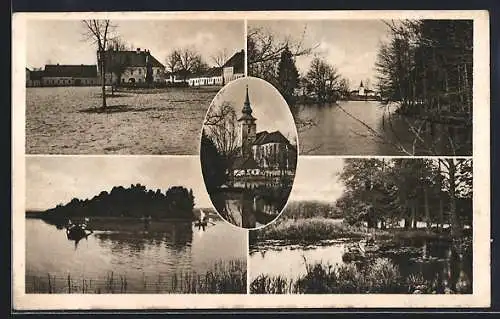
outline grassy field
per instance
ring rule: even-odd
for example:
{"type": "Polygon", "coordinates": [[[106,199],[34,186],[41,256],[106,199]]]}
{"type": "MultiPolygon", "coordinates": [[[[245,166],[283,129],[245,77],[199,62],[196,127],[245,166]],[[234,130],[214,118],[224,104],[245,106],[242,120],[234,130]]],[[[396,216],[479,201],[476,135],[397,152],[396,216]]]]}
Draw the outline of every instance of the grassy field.
{"type": "Polygon", "coordinates": [[[227,261],[217,261],[208,269],[204,273],[189,272],[175,273],[167,277],[146,277],[144,273],[142,278],[129,278],[125,275],[110,272],[98,278],[73,278],[70,273],[65,277],[58,277],[48,274],[45,276],[26,276],[26,293],[72,293],[76,294],[125,293],[212,293],[217,294],[246,293],[247,285],[247,269],[245,260],[229,260],[227,261]]]}
{"type": "Polygon", "coordinates": [[[33,154],[187,154],[197,154],[203,119],[210,103],[218,91],[219,87],[203,88],[168,88],[151,92],[116,92],[114,97],[109,96],[107,100],[108,107],[106,111],[100,110],[101,100],[99,87],[53,87],[49,88],[27,88],[26,95],[26,153],[33,154]]]}
{"type": "Polygon", "coordinates": [[[399,269],[388,258],[378,258],[364,269],[360,270],[356,265],[352,264],[339,265],[335,266],[320,263],[312,264],[307,264],[307,273],[294,280],[278,276],[259,275],[250,283],[250,294],[308,294],[365,293],[395,293],[404,294],[471,293],[471,286],[457,286],[458,288],[443,287],[437,280],[429,281],[420,276],[412,275],[406,278],[401,276],[399,269]]]}

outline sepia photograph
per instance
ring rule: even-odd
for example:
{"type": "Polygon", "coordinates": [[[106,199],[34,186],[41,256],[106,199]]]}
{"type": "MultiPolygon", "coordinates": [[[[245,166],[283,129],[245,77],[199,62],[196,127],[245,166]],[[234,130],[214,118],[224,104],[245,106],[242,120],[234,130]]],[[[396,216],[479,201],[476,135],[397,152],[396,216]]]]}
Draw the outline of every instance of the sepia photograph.
{"type": "Polygon", "coordinates": [[[248,75],[262,78],[274,85],[285,98],[291,107],[298,128],[302,155],[352,155],[411,156],[415,155],[472,156],[473,20],[417,20],[413,19],[333,20],[304,20],[276,20],[248,21],[247,39],[248,55],[248,75]]]}
{"type": "Polygon", "coordinates": [[[28,157],[26,163],[26,262],[25,285],[26,293],[45,294],[182,293],[190,294],[201,293],[246,293],[247,288],[246,279],[247,233],[229,225],[221,219],[212,207],[204,187],[197,156],[185,157],[28,157]]]}
{"type": "Polygon", "coordinates": [[[253,228],[265,226],[278,217],[286,203],[293,184],[298,153],[296,128],[287,103],[274,87],[261,79],[249,77],[237,80],[224,87],[215,98],[210,107],[204,121],[200,151],[200,158],[205,184],[213,204],[219,214],[231,224],[245,228],[253,228]]]}
{"type": "Polygon", "coordinates": [[[12,17],[12,301],[15,311],[221,309],[468,308],[491,306],[490,105],[490,19],[487,11],[322,11],[90,12],[15,13],[12,17]]]}
{"type": "Polygon", "coordinates": [[[277,221],[265,228],[250,231],[250,251],[249,270],[251,278],[250,293],[257,294],[374,294],[380,293],[403,294],[472,294],[472,267],[473,263],[472,240],[473,213],[472,204],[472,160],[448,158],[418,159],[393,159],[313,157],[299,157],[299,168],[289,204],[277,221]]]}
{"type": "Polygon", "coordinates": [[[29,19],[26,26],[26,154],[159,154],[192,155],[198,154],[200,126],[210,103],[220,88],[231,81],[244,76],[244,21],[222,20],[108,20],[102,19],[78,20],[29,19]]]}

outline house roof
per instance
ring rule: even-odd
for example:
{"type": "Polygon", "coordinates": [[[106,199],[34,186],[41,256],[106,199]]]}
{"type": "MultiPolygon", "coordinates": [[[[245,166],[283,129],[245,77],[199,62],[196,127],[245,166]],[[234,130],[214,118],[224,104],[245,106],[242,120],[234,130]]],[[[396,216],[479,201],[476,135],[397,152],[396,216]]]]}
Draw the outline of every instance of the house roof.
{"type": "Polygon", "coordinates": [[[200,72],[192,74],[189,75],[188,78],[193,78],[210,77],[221,76],[222,72],[222,68],[218,67],[213,67],[203,72],[200,72]]]}
{"type": "MultiPolygon", "coordinates": [[[[56,64],[58,65],[46,65],[43,72],[43,76],[48,77],[77,77],[86,78],[97,77],[97,65],[62,65],[56,64]]],[[[32,76],[37,71],[32,71],[32,76]]]]}
{"type": "Polygon", "coordinates": [[[232,169],[254,169],[258,168],[258,164],[257,163],[253,158],[254,157],[249,157],[245,158],[241,157],[237,157],[234,162],[232,167],[234,168],[232,169]]]}
{"type": "Polygon", "coordinates": [[[240,51],[235,53],[231,58],[227,60],[223,66],[223,68],[228,67],[233,67],[234,69],[234,73],[244,73],[244,51],[243,49],[240,51]]]}
{"type": "Polygon", "coordinates": [[[38,70],[34,71],[30,71],[30,79],[33,80],[41,80],[44,75],[44,71],[38,70]]]}
{"type": "Polygon", "coordinates": [[[147,51],[122,51],[110,50],[106,52],[106,63],[109,65],[113,63],[122,63],[130,67],[146,67],[146,57],[148,53],[150,54],[152,66],[157,67],[164,68],[165,66],[161,63],[151,54],[147,51]]]}
{"type": "Polygon", "coordinates": [[[265,131],[263,132],[259,132],[255,141],[253,144],[256,145],[262,145],[270,143],[272,143],[291,144],[288,140],[281,132],[277,131],[276,131],[269,133],[265,131]]]}

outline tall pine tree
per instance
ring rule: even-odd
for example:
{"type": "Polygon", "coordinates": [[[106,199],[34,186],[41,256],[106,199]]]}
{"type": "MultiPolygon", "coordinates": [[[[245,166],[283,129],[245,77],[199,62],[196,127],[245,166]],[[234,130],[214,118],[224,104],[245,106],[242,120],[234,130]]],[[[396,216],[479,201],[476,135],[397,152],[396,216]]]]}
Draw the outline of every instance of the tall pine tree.
{"type": "Polygon", "coordinates": [[[283,96],[289,105],[293,105],[295,101],[295,90],[298,86],[299,78],[299,74],[294,62],[292,54],[287,45],[281,54],[280,61],[278,65],[278,88],[280,92],[283,96]]]}

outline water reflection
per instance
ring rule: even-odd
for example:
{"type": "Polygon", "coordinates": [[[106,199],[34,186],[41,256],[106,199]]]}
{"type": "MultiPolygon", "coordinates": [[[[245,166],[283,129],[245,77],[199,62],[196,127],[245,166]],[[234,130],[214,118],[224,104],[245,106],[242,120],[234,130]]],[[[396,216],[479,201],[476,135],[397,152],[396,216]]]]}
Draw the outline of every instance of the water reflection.
{"type": "MultiPolygon", "coordinates": [[[[466,245],[464,249],[450,241],[440,240],[406,240],[400,243],[388,242],[381,243],[381,247],[378,251],[368,254],[364,257],[355,261],[351,261],[361,270],[373,263],[376,258],[388,258],[397,266],[402,277],[406,279],[413,278],[422,278],[427,281],[433,282],[437,293],[472,293],[472,250],[466,245]]],[[[250,275],[253,279],[262,274],[285,277],[294,280],[306,274],[305,260],[310,264],[318,262],[324,264],[337,265],[346,264],[342,259],[347,247],[357,242],[349,239],[341,239],[307,246],[301,245],[291,245],[284,242],[274,241],[262,242],[250,246],[250,275]]]]}
{"type": "Polygon", "coordinates": [[[292,110],[299,123],[298,128],[302,154],[319,155],[406,155],[410,153],[416,155],[457,155],[468,156],[472,154],[472,126],[466,126],[451,124],[431,124],[430,122],[407,116],[402,116],[394,113],[395,107],[384,106],[375,101],[351,101],[328,105],[298,105],[292,110]]]}
{"type": "MultiPolygon", "coordinates": [[[[47,292],[48,276],[56,278],[58,282],[55,288],[57,292],[67,286],[66,281],[69,275],[75,283],[82,284],[83,280],[104,287],[112,272],[116,278],[124,277],[127,281],[127,293],[157,292],[162,291],[169,292],[170,278],[178,274],[184,274],[192,271],[202,274],[216,263],[237,260],[246,260],[246,252],[247,242],[245,233],[221,221],[216,221],[204,230],[199,230],[190,222],[158,221],[152,220],[147,231],[142,221],[114,221],[112,229],[102,229],[95,219],[90,221],[94,223],[94,233],[85,240],[80,240],[75,250],[74,242],[67,239],[64,229],[59,229],[53,225],[40,220],[26,219],[26,290],[47,292]],[[36,283],[45,282],[45,288],[34,287],[35,279],[36,283]]],[[[110,225],[103,220],[102,224],[110,225]]]]}
{"type": "Polygon", "coordinates": [[[234,225],[246,228],[253,228],[268,224],[278,217],[286,203],[292,187],[282,186],[261,186],[253,187],[241,187],[221,188],[212,194],[211,197],[215,207],[222,217],[234,225]]]}

